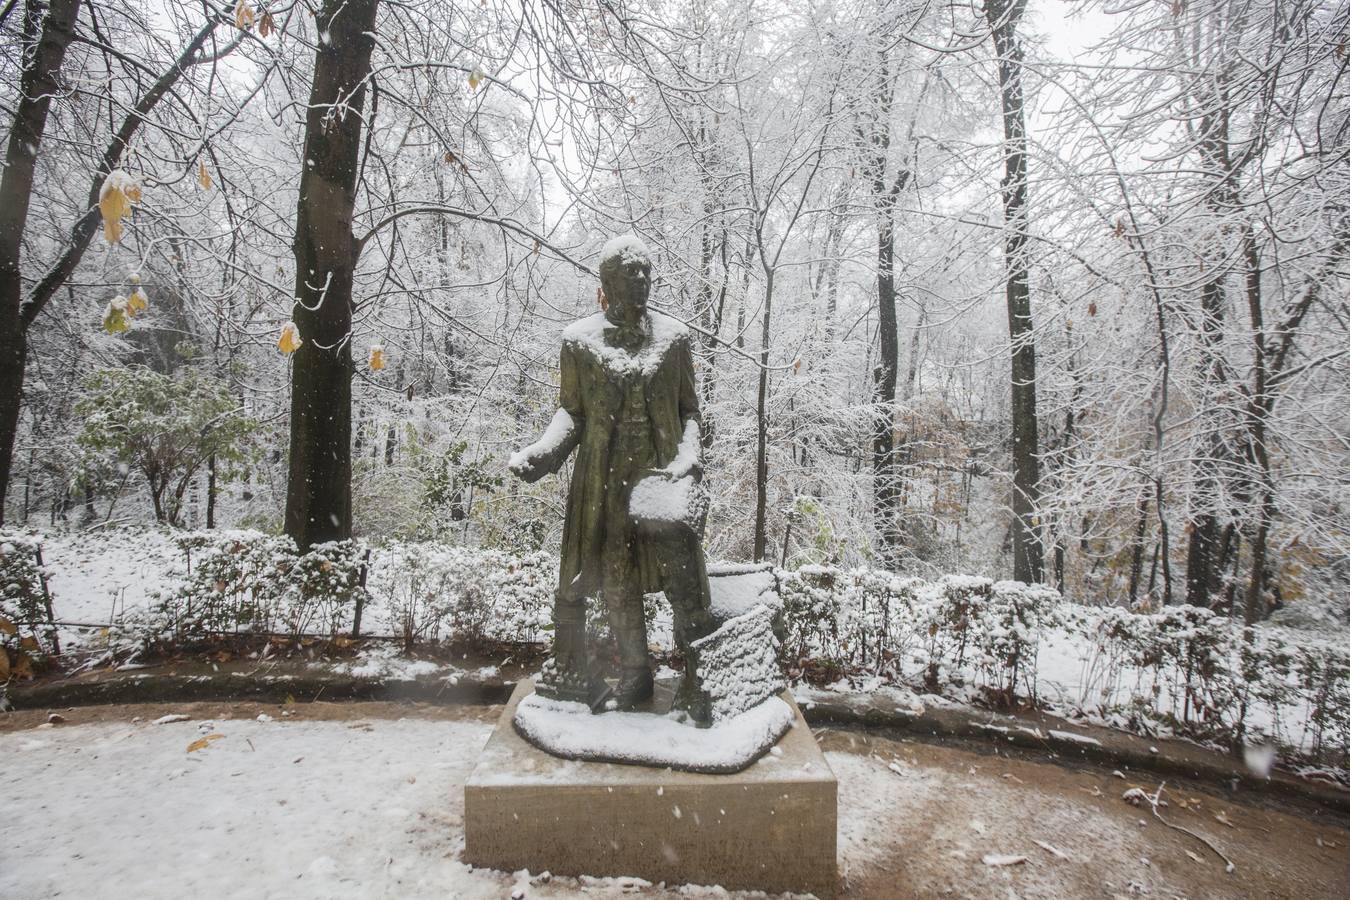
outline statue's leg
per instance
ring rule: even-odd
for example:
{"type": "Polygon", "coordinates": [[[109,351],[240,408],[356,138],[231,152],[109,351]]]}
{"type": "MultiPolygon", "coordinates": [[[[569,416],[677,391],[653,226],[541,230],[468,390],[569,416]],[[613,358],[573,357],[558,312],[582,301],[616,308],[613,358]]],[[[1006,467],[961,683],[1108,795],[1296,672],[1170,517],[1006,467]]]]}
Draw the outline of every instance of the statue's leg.
{"type": "Polygon", "coordinates": [[[554,650],[552,659],[546,662],[537,684],[537,690],[541,695],[555,699],[593,704],[606,689],[603,680],[594,675],[587,641],[586,626],[586,598],[559,591],[555,596],[553,615],[554,631],[554,650]]]}
{"type": "Polygon", "coordinates": [[[619,681],[614,691],[613,698],[620,709],[629,708],[650,698],[654,687],[650,658],[642,593],[635,585],[607,595],[608,618],[616,640],[621,670],[619,681]]]}
{"type": "Polygon", "coordinates": [[[675,708],[683,710],[698,724],[706,725],[711,723],[710,699],[702,686],[699,658],[692,643],[716,630],[716,622],[709,609],[709,590],[701,542],[697,535],[686,533],[651,539],[648,551],[656,562],[665,594],[672,608],[674,639],[684,658],[685,668],[674,702],[675,708]]]}

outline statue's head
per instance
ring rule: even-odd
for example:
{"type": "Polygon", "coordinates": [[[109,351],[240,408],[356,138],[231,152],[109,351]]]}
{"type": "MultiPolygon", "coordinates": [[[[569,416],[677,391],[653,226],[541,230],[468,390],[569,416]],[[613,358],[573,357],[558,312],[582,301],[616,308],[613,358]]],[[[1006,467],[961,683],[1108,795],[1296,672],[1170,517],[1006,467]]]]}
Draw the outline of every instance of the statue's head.
{"type": "Polygon", "coordinates": [[[602,288],[607,301],[606,316],[612,322],[619,325],[637,323],[645,315],[650,288],[650,255],[645,245],[636,236],[626,235],[610,239],[601,251],[599,272],[602,288]]]}

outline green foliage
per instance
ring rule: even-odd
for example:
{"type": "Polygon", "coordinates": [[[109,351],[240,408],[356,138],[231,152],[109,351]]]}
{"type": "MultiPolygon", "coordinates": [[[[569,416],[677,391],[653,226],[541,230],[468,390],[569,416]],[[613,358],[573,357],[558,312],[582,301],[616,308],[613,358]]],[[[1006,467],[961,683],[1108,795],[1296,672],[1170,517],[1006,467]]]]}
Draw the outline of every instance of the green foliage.
{"type": "Polygon", "coordinates": [[[92,473],[110,464],[138,471],[148,482],[157,520],[179,525],[183,499],[194,475],[214,455],[219,479],[228,480],[253,457],[248,439],[259,423],[243,414],[226,384],[193,368],[184,368],[171,377],[143,367],[97,370],[84,381],[85,394],[75,408],[84,421],[77,443],[91,456],[86,468],[92,473]]]}

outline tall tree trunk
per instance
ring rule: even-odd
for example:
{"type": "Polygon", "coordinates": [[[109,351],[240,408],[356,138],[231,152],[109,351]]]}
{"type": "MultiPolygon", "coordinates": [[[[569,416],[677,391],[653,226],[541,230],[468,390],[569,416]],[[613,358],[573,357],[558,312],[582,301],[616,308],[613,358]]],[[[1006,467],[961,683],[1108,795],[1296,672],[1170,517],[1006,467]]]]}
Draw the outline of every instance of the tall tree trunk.
{"type": "Polygon", "coordinates": [[[284,529],[303,551],[316,543],[349,538],[352,530],[351,489],[351,380],[353,372],[350,336],[353,313],[353,280],[359,249],[352,230],[366,84],[370,74],[378,0],[326,0],[317,17],[317,31],[328,38],[318,44],[307,120],[294,249],[296,272],[294,318],[304,342],[294,354],[291,383],[290,459],[284,529]]]}
{"type": "Polygon", "coordinates": [[[1027,149],[1022,82],[1022,51],[1016,30],[1025,8],[1025,0],[984,0],[984,13],[992,31],[998,62],[1004,136],[1005,173],[1002,183],[1005,243],[1006,297],[1012,353],[1011,368],[1011,412],[1014,526],[1013,533],[1014,579],[1026,582],[1040,582],[1043,577],[1043,552],[1037,519],[1039,492],[1039,455],[1036,398],[1036,363],[1029,287],[1027,149]]]}
{"type": "Polygon", "coordinates": [[[38,0],[31,0],[26,4],[23,23],[23,56],[18,95],[0,185],[0,525],[4,520],[5,499],[12,469],[26,362],[26,325],[22,318],[21,249],[33,187],[36,161],[49,113],[51,100],[58,88],[56,78],[73,36],[81,0],[54,0],[46,7],[38,0]]]}
{"type": "Polygon", "coordinates": [[[768,422],[767,417],[769,344],[775,269],[766,263],[764,267],[766,276],[765,287],[765,301],[763,305],[756,412],[757,418],[756,493],[753,558],[754,562],[761,562],[765,558],[767,547],[767,500],[768,478],[767,439],[768,422]]]}
{"type": "Polygon", "coordinates": [[[887,172],[890,143],[890,116],[894,89],[884,51],[880,57],[874,98],[877,104],[876,125],[870,136],[871,154],[869,165],[877,234],[877,287],[879,362],[873,371],[873,514],[881,560],[886,568],[894,567],[899,556],[898,497],[894,412],[899,363],[898,325],[896,308],[894,210],[898,193],[907,179],[903,169],[892,186],[887,172]]]}
{"type": "Polygon", "coordinates": [[[213,452],[208,459],[208,472],[206,486],[206,518],[205,527],[209,530],[215,528],[215,514],[218,485],[217,484],[217,468],[216,457],[213,452]]]}

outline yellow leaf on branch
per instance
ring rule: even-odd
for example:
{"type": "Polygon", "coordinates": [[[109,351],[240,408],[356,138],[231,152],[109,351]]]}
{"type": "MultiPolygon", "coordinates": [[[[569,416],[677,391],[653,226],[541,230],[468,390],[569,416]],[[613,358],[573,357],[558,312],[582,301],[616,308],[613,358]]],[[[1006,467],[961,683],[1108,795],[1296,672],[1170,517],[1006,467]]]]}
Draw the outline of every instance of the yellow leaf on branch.
{"type": "Polygon", "coordinates": [[[148,308],[148,298],[141,287],[136,287],[126,301],[126,310],[128,315],[134,316],[135,314],[148,308]]]}
{"type": "Polygon", "coordinates": [[[282,353],[288,354],[292,353],[298,349],[303,342],[295,323],[292,321],[284,324],[278,343],[278,347],[282,353]]]}
{"type": "Polygon", "coordinates": [[[110,334],[127,331],[130,327],[128,312],[128,299],[122,295],[118,295],[108,302],[105,309],[102,324],[105,331],[110,334]]]}
{"type": "Polygon", "coordinates": [[[131,216],[132,204],[141,201],[141,188],[135,177],[120,169],[114,169],[106,178],[99,192],[99,207],[103,219],[105,239],[110,243],[119,243],[122,235],[122,219],[131,216]]]}
{"type": "Polygon", "coordinates": [[[235,10],[235,23],[237,28],[241,29],[247,29],[253,26],[255,19],[255,14],[252,7],[247,0],[239,0],[235,10]]]}
{"type": "Polygon", "coordinates": [[[205,165],[204,161],[199,161],[198,184],[204,190],[210,190],[212,186],[212,179],[205,165]]]}
{"type": "Polygon", "coordinates": [[[468,82],[472,90],[476,90],[479,85],[486,80],[486,75],[480,68],[475,67],[468,77],[468,82]]]}
{"type": "Polygon", "coordinates": [[[368,364],[371,371],[378,371],[383,370],[386,366],[386,357],[384,349],[381,344],[371,345],[368,364]]]}

